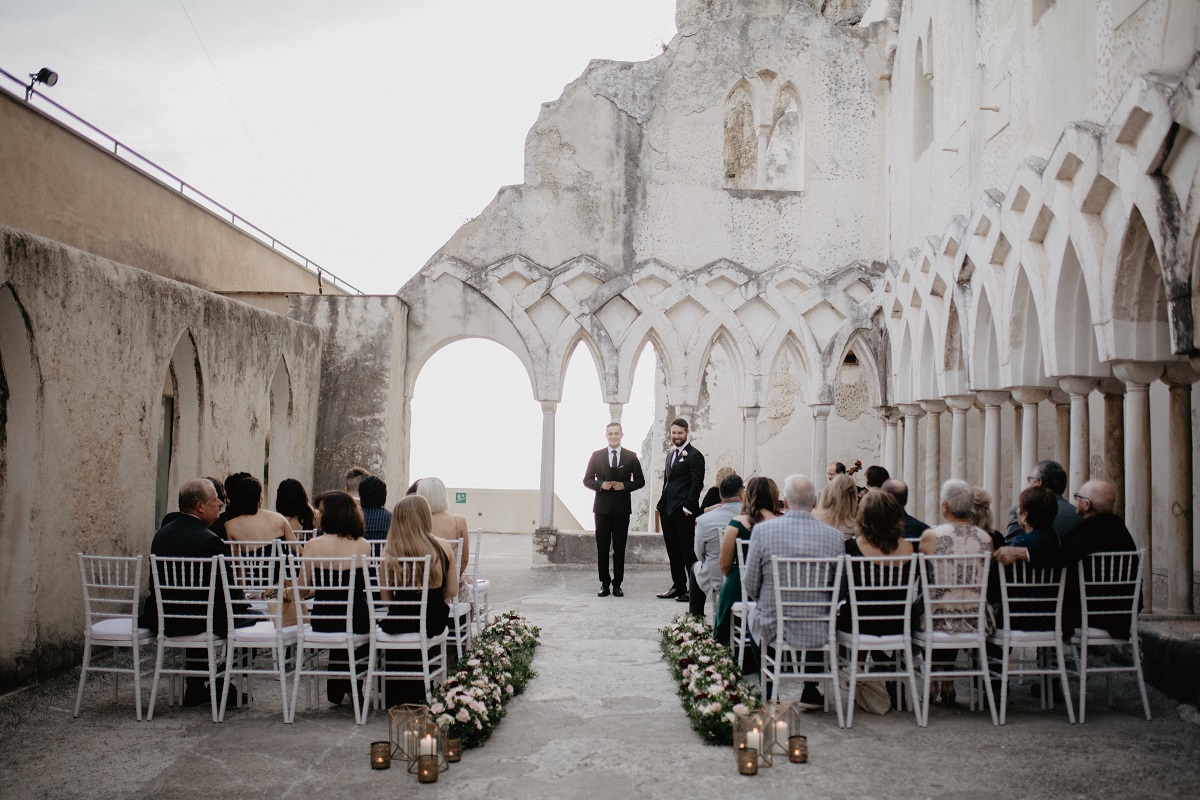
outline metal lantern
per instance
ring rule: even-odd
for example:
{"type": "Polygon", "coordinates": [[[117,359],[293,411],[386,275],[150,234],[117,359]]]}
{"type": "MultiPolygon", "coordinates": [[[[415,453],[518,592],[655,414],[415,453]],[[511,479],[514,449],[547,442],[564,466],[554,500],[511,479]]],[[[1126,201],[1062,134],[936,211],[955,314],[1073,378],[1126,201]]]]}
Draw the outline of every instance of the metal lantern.
{"type": "Polygon", "coordinates": [[[789,755],[788,744],[789,739],[800,734],[801,713],[798,707],[790,701],[775,701],[764,704],[763,717],[766,749],[769,755],[784,757],[789,755]]]}
{"type": "Polygon", "coordinates": [[[389,709],[389,738],[391,742],[393,758],[411,764],[418,756],[418,738],[416,729],[419,722],[430,715],[428,709],[425,705],[407,704],[395,706],[389,709]]]}
{"type": "Polygon", "coordinates": [[[447,750],[444,732],[432,716],[427,712],[422,716],[415,718],[410,725],[409,731],[414,735],[412,740],[415,744],[416,756],[409,762],[408,772],[421,775],[427,772],[431,763],[436,763],[435,775],[448,769],[447,750]]]}
{"type": "Polygon", "coordinates": [[[768,730],[765,723],[765,713],[761,710],[736,715],[733,724],[733,747],[740,760],[740,751],[755,750],[758,754],[757,762],[759,766],[768,767],[772,765],[772,756],[769,749],[768,730]]]}

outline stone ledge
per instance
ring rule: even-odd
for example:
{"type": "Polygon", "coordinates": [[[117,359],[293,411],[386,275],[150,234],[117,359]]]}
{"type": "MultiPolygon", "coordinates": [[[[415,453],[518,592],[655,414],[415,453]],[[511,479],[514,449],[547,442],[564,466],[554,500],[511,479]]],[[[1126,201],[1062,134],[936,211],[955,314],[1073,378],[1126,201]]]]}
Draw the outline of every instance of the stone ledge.
{"type": "MultiPolygon", "coordinates": [[[[597,556],[594,533],[589,531],[564,531],[553,529],[539,529],[533,533],[533,566],[595,565],[597,556]]],[[[669,565],[663,537],[660,533],[631,532],[628,536],[625,561],[626,565],[650,564],[655,565],[669,565]]]]}
{"type": "Polygon", "coordinates": [[[1200,673],[1200,618],[1174,615],[1145,615],[1139,621],[1139,637],[1141,644],[1145,680],[1173,698],[1184,703],[1195,705],[1200,701],[1200,688],[1195,679],[1200,673]]]}

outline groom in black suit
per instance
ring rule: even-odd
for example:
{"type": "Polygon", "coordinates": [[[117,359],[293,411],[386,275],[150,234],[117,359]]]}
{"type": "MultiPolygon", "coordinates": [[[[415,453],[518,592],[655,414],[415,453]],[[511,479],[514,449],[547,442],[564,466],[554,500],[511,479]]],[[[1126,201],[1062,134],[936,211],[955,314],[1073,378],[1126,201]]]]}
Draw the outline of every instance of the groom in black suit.
{"type": "Polygon", "coordinates": [[[663,535],[669,559],[673,584],[671,588],[656,596],[665,599],[674,598],[681,603],[689,601],[688,578],[691,563],[696,560],[694,553],[694,537],[695,521],[699,511],[700,495],[704,488],[705,465],[703,455],[689,442],[689,425],[685,419],[677,418],[671,423],[670,434],[673,447],[667,458],[662,494],[657,505],[663,535]]]}
{"type": "Polygon", "coordinates": [[[619,422],[610,422],[606,428],[607,447],[592,453],[583,481],[584,485],[596,492],[593,508],[595,521],[599,579],[602,584],[597,596],[604,597],[611,593],[618,598],[624,596],[621,586],[623,580],[624,560],[631,510],[631,494],[644,486],[645,481],[639,459],[633,451],[619,447],[624,433],[619,422]],[[609,565],[610,544],[612,553],[612,574],[610,580],[609,565]]]}

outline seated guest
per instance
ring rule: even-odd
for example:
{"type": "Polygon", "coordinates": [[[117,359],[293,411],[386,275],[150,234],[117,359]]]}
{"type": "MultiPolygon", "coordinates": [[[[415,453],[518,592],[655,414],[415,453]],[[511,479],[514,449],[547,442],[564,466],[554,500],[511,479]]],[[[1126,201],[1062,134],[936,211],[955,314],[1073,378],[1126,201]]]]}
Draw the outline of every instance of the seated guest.
{"type": "MultiPolygon", "coordinates": [[[[844,537],[840,532],[815,518],[811,511],[816,500],[816,492],[810,480],[802,475],[791,475],[785,481],[784,490],[788,510],[780,517],[760,523],[753,532],[742,579],[748,598],[758,603],[750,615],[749,624],[754,648],[767,648],[768,654],[772,654],[777,634],[778,613],[775,604],[771,557],[837,558],[844,554],[844,537]]],[[[818,648],[827,644],[829,635],[827,623],[823,621],[789,622],[783,633],[783,641],[793,648],[818,648]]],[[[807,709],[824,708],[824,700],[815,682],[806,682],[798,706],[807,709]]],[[[803,661],[807,663],[819,661],[820,651],[804,651],[803,661]]],[[[763,686],[764,695],[768,695],[769,686],[763,686]]]]}
{"type": "Polygon", "coordinates": [[[830,463],[827,467],[827,480],[831,481],[838,475],[847,474],[847,468],[845,464],[841,462],[836,461],[830,463]]]}
{"type": "MultiPolygon", "coordinates": [[[[1060,545],[1081,520],[1074,506],[1067,502],[1063,496],[1067,487],[1067,475],[1063,467],[1053,460],[1045,460],[1037,463],[1027,479],[1030,487],[1044,487],[1050,490],[1056,498],[1057,510],[1053,528],[1059,539],[1060,545]]],[[[1017,505],[1011,509],[1006,534],[1006,543],[1011,545],[1013,538],[1022,534],[1024,530],[1017,518],[1017,505]]]]}
{"type": "Polygon", "coordinates": [[[296,479],[289,478],[281,481],[277,489],[276,502],[276,511],[288,519],[289,524],[293,531],[312,531],[315,527],[315,510],[310,503],[307,492],[302,484],[296,479]]]}
{"type": "Polygon", "coordinates": [[[903,537],[913,543],[918,543],[924,531],[928,530],[930,526],[914,517],[904,510],[908,501],[909,490],[907,485],[904,481],[897,479],[887,479],[880,488],[893,496],[902,509],[902,518],[904,529],[903,537]]]}
{"type": "Polygon", "coordinates": [[[701,501],[700,506],[701,512],[705,513],[714,509],[723,504],[720,492],[720,487],[723,480],[731,475],[735,474],[735,470],[731,467],[727,466],[721,466],[716,471],[713,484],[706,492],[701,501]]]}
{"type": "Polygon", "coordinates": [[[230,506],[233,516],[225,524],[226,540],[230,542],[268,542],[277,539],[296,541],[296,536],[291,526],[282,514],[262,508],[262,484],[256,477],[248,476],[235,484],[230,506]]]}
{"type": "Polygon", "coordinates": [[[858,494],[854,479],[847,474],[840,474],[832,478],[821,491],[817,504],[811,513],[820,521],[842,532],[844,537],[849,538],[857,533],[857,525],[855,519],[857,511],[858,494]]]}
{"type": "MultiPolygon", "coordinates": [[[[403,497],[394,507],[383,553],[384,560],[380,567],[385,578],[395,579],[395,561],[390,567],[388,559],[430,556],[430,570],[425,619],[427,636],[438,636],[446,630],[449,614],[449,605],[456,598],[457,586],[452,567],[452,549],[432,533],[432,515],[427,501],[419,495],[403,497]]],[[[403,703],[427,703],[423,681],[389,679],[384,689],[385,705],[391,706],[403,703]]],[[[419,630],[417,621],[409,619],[386,619],[379,626],[388,634],[412,633],[419,630]]],[[[420,660],[413,654],[402,651],[398,653],[388,653],[389,668],[419,668],[420,660]]],[[[396,597],[386,590],[382,594],[383,601],[410,600],[414,606],[420,604],[420,590],[405,591],[406,597],[396,597]]],[[[406,605],[389,605],[389,616],[414,612],[406,605]]]]}
{"type": "MultiPolygon", "coordinates": [[[[1038,551],[1024,546],[1002,547],[996,553],[997,560],[1006,565],[1019,560],[1028,560],[1039,566],[1059,566],[1067,568],[1067,584],[1064,597],[1063,620],[1063,632],[1066,637],[1071,636],[1081,623],[1078,572],[1074,565],[1095,552],[1131,552],[1137,550],[1137,546],[1121,518],[1115,514],[1116,491],[1112,483],[1093,479],[1085,483],[1075,495],[1076,510],[1083,519],[1057,551],[1038,551]]],[[[1103,616],[1096,621],[1114,637],[1124,639],[1129,637],[1129,619],[1125,617],[1103,616]]]]}
{"type": "Polygon", "coordinates": [[[778,488],[772,479],[756,475],[744,486],[741,513],[730,521],[723,534],[719,559],[719,566],[725,578],[718,597],[715,618],[716,639],[725,645],[731,640],[730,622],[730,611],[734,603],[742,601],[741,578],[736,555],[736,540],[749,540],[755,525],[766,520],[774,519],[782,513],[778,488]]]}
{"type": "Polygon", "coordinates": [[[224,527],[225,523],[239,514],[231,507],[229,498],[233,496],[235,487],[241,480],[251,477],[248,472],[239,472],[228,475],[223,483],[224,491],[218,493],[222,498],[224,509],[214,524],[210,527],[221,539],[227,539],[224,527]]]}
{"type": "Polygon", "coordinates": [[[1030,562],[1036,566],[1042,566],[1045,558],[1053,557],[1060,549],[1059,538],[1052,525],[1058,512],[1057,497],[1049,488],[1042,486],[1030,486],[1020,493],[1018,505],[1018,520],[1024,532],[1016,536],[1009,537],[1008,544],[1013,547],[1022,548],[1027,551],[1030,562]]]}
{"type": "Polygon", "coordinates": [[[721,482],[719,489],[723,503],[715,508],[700,515],[696,521],[694,540],[694,553],[697,559],[690,568],[689,610],[694,616],[703,617],[706,597],[720,590],[724,579],[719,562],[723,534],[734,517],[742,510],[742,479],[737,474],[728,474],[721,482]]]}
{"type": "MultiPolygon", "coordinates": [[[[941,489],[941,512],[947,523],[927,530],[921,535],[919,551],[927,555],[977,555],[992,552],[991,536],[974,525],[971,516],[974,503],[973,488],[963,480],[952,479],[944,483],[941,489]]],[[[934,630],[952,633],[976,633],[977,627],[969,618],[934,619],[934,630]]],[[[931,702],[938,705],[953,706],[957,702],[953,681],[937,681],[931,690],[931,702]]],[[[971,607],[977,600],[976,589],[932,588],[936,600],[954,600],[960,598],[971,607]]],[[[958,657],[958,650],[938,650],[934,657],[934,670],[946,671],[952,668],[958,657]]],[[[989,635],[994,631],[994,620],[989,607],[985,624],[989,635]]]]}
{"type": "Polygon", "coordinates": [[[455,572],[459,575],[458,589],[459,593],[470,593],[469,580],[464,574],[469,561],[469,534],[465,517],[449,513],[448,492],[442,480],[435,477],[420,479],[417,485],[416,494],[426,500],[431,511],[431,531],[434,536],[448,542],[457,539],[462,539],[461,558],[455,572]]]}
{"type": "Polygon", "coordinates": [[[878,465],[872,465],[867,468],[865,474],[866,488],[881,488],[886,481],[890,479],[890,474],[886,468],[878,465]]]}
{"type": "MultiPolygon", "coordinates": [[[[208,479],[189,480],[179,489],[179,513],[155,533],[150,550],[152,555],[162,557],[208,558],[229,553],[226,543],[209,529],[220,513],[221,504],[213,484],[208,479]]],[[[197,614],[194,619],[166,617],[164,635],[173,637],[203,634],[207,626],[207,618],[197,614]]],[[[207,681],[201,676],[187,676],[185,682],[184,706],[198,706],[210,701],[207,681]]],[[[223,638],[228,632],[228,619],[220,577],[218,575],[215,601],[213,605],[213,634],[223,638]]],[[[158,632],[158,610],[152,585],[139,619],[139,626],[158,632]]],[[[176,609],[177,601],[191,600],[195,590],[180,589],[163,591],[164,612],[181,613],[191,606],[176,609]]],[[[186,668],[207,670],[207,655],[199,648],[186,650],[186,668]]],[[[238,618],[239,626],[252,624],[252,620],[238,618]]],[[[216,692],[220,696],[222,686],[216,692]]]]}
{"type": "Polygon", "coordinates": [[[344,491],[357,501],[360,499],[359,494],[359,486],[362,480],[370,476],[370,473],[362,467],[352,466],[344,473],[344,491]]]}
{"type": "Polygon", "coordinates": [[[368,476],[362,480],[358,487],[365,528],[365,536],[369,541],[386,540],[391,523],[391,514],[385,507],[387,496],[387,486],[383,480],[375,476],[368,476]]]}
{"type": "Polygon", "coordinates": [[[994,529],[991,508],[991,497],[987,490],[977,486],[973,488],[973,507],[971,515],[972,521],[977,527],[991,535],[994,549],[1004,545],[1004,535],[994,529]]]}
{"type": "MultiPolygon", "coordinates": [[[[362,513],[354,499],[348,493],[335,490],[317,496],[317,535],[304,545],[302,555],[306,558],[325,558],[370,557],[370,545],[363,537],[364,527],[362,513]]],[[[310,620],[312,630],[318,632],[345,632],[344,622],[334,617],[344,616],[346,603],[352,604],[354,634],[367,634],[371,629],[366,593],[366,574],[361,568],[354,570],[346,570],[331,582],[335,586],[307,594],[314,599],[310,620]],[[353,584],[353,594],[348,590],[353,584]]],[[[349,680],[330,679],[327,683],[327,697],[332,704],[339,705],[350,691],[349,680]]],[[[345,650],[330,651],[329,664],[331,670],[348,671],[348,655],[345,650]]],[[[364,644],[354,652],[356,661],[366,657],[369,646],[364,644]]]]}
{"type": "MultiPolygon", "coordinates": [[[[891,495],[878,489],[868,490],[860,502],[857,521],[859,534],[845,542],[845,551],[848,556],[879,558],[888,556],[907,557],[914,553],[913,545],[901,536],[903,529],[900,506],[891,495]]],[[[872,611],[878,615],[893,615],[898,613],[895,607],[875,606],[865,611],[861,610],[859,633],[873,635],[891,635],[903,632],[903,620],[872,621],[864,617],[872,611]]],[[[839,609],[838,628],[845,631],[852,631],[850,610],[848,602],[839,609]]],[[[864,563],[854,562],[856,585],[863,585],[862,571],[864,563]]],[[[897,589],[893,594],[898,603],[903,603],[906,593],[905,589],[897,589]]],[[[872,594],[872,601],[882,601],[888,599],[881,592],[872,594]]],[[[888,561],[881,564],[891,565],[904,562],[888,561]]],[[[879,566],[870,564],[870,568],[878,570],[879,566]]],[[[877,580],[866,585],[878,585],[877,580]]]]}

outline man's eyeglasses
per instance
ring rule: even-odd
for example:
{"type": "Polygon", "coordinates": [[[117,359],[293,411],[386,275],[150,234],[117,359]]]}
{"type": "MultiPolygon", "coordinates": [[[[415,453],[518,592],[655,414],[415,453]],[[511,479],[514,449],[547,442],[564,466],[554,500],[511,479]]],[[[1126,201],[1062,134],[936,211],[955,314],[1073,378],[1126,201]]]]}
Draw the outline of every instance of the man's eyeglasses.
{"type": "Polygon", "coordinates": [[[1027,476],[1027,483],[1030,485],[1040,481],[1040,478],[1036,476],[1027,476]]]}
{"type": "Polygon", "coordinates": [[[1073,495],[1073,499],[1077,501],[1085,501],[1090,504],[1091,502],[1090,498],[1087,497],[1077,493],[1073,495]]]}

